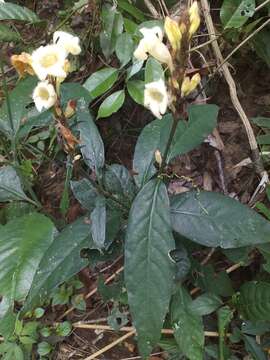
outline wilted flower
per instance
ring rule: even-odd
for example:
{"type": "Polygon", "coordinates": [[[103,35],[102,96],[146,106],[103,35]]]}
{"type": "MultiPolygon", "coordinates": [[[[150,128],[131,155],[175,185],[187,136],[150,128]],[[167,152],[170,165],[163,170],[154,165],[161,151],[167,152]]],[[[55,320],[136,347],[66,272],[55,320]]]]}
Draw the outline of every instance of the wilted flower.
{"type": "Polygon", "coordinates": [[[198,73],[197,73],[190,79],[189,77],[185,77],[181,87],[181,93],[182,97],[185,96],[189,95],[193,90],[197,87],[201,80],[200,74],[198,73]]]}
{"type": "Polygon", "coordinates": [[[57,99],[57,96],[54,88],[52,84],[50,84],[47,80],[45,81],[39,82],[35,89],[34,90],[33,95],[33,99],[35,103],[36,108],[40,113],[43,109],[48,109],[52,107],[55,103],[57,99]]]}
{"type": "Polygon", "coordinates": [[[40,47],[32,53],[32,66],[36,74],[40,80],[45,80],[48,75],[58,77],[65,78],[67,74],[64,69],[66,57],[67,55],[65,50],[61,47],[54,44],[51,45],[43,46],[40,47]]]}
{"type": "Polygon", "coordinates": [[[73,55],[77,55],[81,52],[81,48],[79,44],[80,40],[79,37],[73,36],[72,34],[62,31],[56,31],[53,36],[53,43],[56,44],[61,47],[64,48],[68,55],[70,53],[73,55]]]}
{"type": "Polygon", "coordinates": [[[169,51],[166,45],[162,42],[163,34],[161,28],[156,26],[152,28],[143,28],[139,31],[143,34],[143,38],[140,41],[138,46],[134,53],[135,57],[140,60],[146,60],[149,54],[159,61],[166,64],[172,69],[172,59],[169,51]]]}
{"type": "Polygon", "coordinates": [[[169,102],[167,90],[164,82],[161,78],[159,81],[152,82],[145,85],[144,96],[144,104],[157,118],[161,119],[163,114],[165,113],[169,102]]]}
{"type": "Polygon", "coordinates": [[[173,49],[174,50],[176,50],[180,48],[180,47],[182,36],[181,30],[179,24],[174,20],[169,17],[166,17],[164,26],[166,34],[173,49]]]}
{"type": "Polygon", "coordinates": [[[200,25],[200,16],[199,9],[197,1],[195,1],[192,5],[189,10],[189,14],[190,24],[189,33],[190,37],[197,31],[200,25]]]}
{"type": "Polygon", "coordinates": [[[18,73],[21,78],[27,74],[34,75],[35,73],[32,67],[32,58],[30,54],[24,52],[18,55],[12,55],[11,58],[11,63],[14,67],[18,73]]]}

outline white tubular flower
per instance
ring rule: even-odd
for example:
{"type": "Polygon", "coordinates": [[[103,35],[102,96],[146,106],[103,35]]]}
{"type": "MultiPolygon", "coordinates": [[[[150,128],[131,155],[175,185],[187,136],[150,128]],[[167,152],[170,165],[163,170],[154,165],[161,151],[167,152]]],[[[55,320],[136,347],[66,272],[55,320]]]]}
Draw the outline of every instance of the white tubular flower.
{"type": "Polygon", "coordinates": [[[55,103],[57,99],[57,96],[54,88],[52,84],[50,84],[47,80],[45,81],[39,82],[35,89],[34,88],[33,96],[32,96],[35,103],[36,108],[40,113],[43,109],[48,109],[52,107],[55,103]]]}
{"type": "Polygon", "coordinates": [[[56,31],[53,36],[53,43],[56,44],[61,47],[64,48],[68,55],[70,52],[72,55],[76,55],[80,54],[81,50],[81,48],[79,44],[80,40],[79,37],[73,36],[72,34],[62,31],[56,31]]]}
{"type": "Polygon", "coordinates": [[[65,60],[67,55],[66,51],[61,47],[54,44],[50,45],[40,47],[32,53],[32,67],[40,80],[45,80],[48,75],[58,77],[65,78],[67,74],[64,69],[65,64],[65,60]]]}
{"type": "Polygon", "coordinates": [[[163,34],[161,28],[157,26],[151,28],[143,28],[139,30],[143,34],[143,38],[140,41],[138,46],[133,55],[138,59],[143,61],[147,59],[149,54],[162,63],[167,64],[171,69],[172,65],[172,60],[171,55],[166,45],[162,42],[163,34]]]}
{"type": "Polygon", "coordinates": [[[4,0],[0,0],[0,4],[4,4],[6,2],[4,0]]]}
{"type": "Polygon", "coordinates": [[[157,118],[161,119],[163,114],[165,114],[168,104],[169,100],[167,90],[164,82],[161,78],[159,81],[152,82],[145,85],[144,96],[144,104],[157,118]]]}

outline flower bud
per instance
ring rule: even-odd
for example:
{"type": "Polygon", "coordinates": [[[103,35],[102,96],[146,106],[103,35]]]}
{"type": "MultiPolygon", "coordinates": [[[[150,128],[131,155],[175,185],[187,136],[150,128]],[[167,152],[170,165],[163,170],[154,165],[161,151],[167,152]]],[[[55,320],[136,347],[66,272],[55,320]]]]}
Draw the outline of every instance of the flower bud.
{"type": "Polygon", "coordinates": [[[166,34],[173,49],[174,50],[178,50],[180,47],[182,36],[182,34],[178,23],[174,20],[167,16],[165,19],[165,23],[164,26],[166,34]]]}
{"type": "Polygon", "coordinates": [[[76,109],[76,101],[72,100],[71,100],[69,101],[68,102],[68,103],[64,112],[64,116],[68,119],[72,117],[75,113],[76,109]]]}
{"type": "Polygon", "coordinates": [[[158,165],[161,166],[162,162],[162,156],[159,150],[157,149],[155,152],[155,160],[158,165]]]}
{"type": "Polygon", "coordinates": [[[200,25],[200,18],[199,9],[197,1],[195,1],[190,8],[189,11],[190,26],[189,31],[189,36],[192,37],[192,36],[198,29],[200,25]]]}
{"type": "Polygon", "coordinates": [[[201,80],[200,74],[198,73],[197,73],[190,79],[189,77],[185,77],[181,87],[181,93],[182,97],[189,95],[193,90],[197,87],[201,80]]]}

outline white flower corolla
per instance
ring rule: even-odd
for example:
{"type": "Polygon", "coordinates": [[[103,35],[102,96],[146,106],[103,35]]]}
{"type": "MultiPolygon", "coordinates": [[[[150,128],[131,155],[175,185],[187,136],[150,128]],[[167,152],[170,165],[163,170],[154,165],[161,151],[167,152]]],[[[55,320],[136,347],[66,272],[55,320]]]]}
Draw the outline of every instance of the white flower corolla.
{"type": "Polygon", "coordinates": [[[163,114],[165,114],[169,101],[169,99],[166,87],[164,82],[161,78],[160,80],[146,84],[145,86],[144,95],[144,104],[157,118],[161,119],[163,114]]]}
{"type": "Polygon", "coordinates": [[[55,44],[50,45],[42,46],[35,50],[32,54],[32,67],[40,80],[45,80],[48,75],[64,78],[67,76],[65,69],[64,71],[66,57],[67,55],[66,51],[61,47],[55,44]]]}
{"type": "Polygon", "coordinates": [[[149,55],[153,56],[157,60],[168,65],[170,69],[172,66],[172,60],[171,55],[166,45],[162,42],[163,34],[161,28],[157,26],[151,28],[143,28],[139,30],[143,34],[143,38],[140,41],[138,46],[133,55],[139,60],[143,60],[143,61],[147,59],[149,55]]]}
{"type": "Polygon", "coordinates": [[[54,88],[52,84],[50,84],[47,80],[45,81],[39,82],[34,91],[32,96],[36,107],[39,112],[40,112],[44,109],[48,109],[52,107],[55,103],[57,99],[57,96],[54,88]]]}
{"type": "Polygon", "coordinates": [[[61,47],[64,48],[68,55],[70,52],[72,55],[76,55],[80,54],[81,50],[81,48],[79,44],[80,40],[79,37],[73,35],[69,33],[62,31],[56,31],[53,36],[53,43],[56,44],[61,47]]]}
{"type": "Polygon", "coordinates": [[[4,4],[6,2],[4,0],[0,0],[0,4],[4,4]]]}

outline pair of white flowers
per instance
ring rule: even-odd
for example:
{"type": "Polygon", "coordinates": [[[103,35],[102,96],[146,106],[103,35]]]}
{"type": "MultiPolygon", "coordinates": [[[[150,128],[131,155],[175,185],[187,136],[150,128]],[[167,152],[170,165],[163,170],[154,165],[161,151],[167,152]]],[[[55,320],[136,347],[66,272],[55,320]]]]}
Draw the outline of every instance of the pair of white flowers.
{"type": "Polygon", "coordinates": [[[57,95],[53,85],[49,83],[48,77],[55,77],[61,80],[65,79],[69,65],[67,58],[68,54],[77,55],[81,52],[80,42],[79,38],[63,31],[56,31],[53,36],[53,44],[40,47],[31,54],[31,66],[38,78],[41,80],[33,91],[33,98],[37,110],[41,112],[42,110],[51,108],[55,103],[57,99],[57,95]]]}

